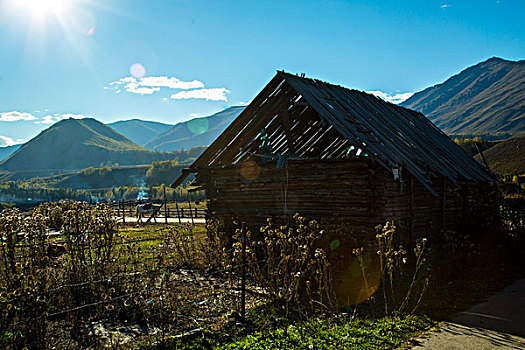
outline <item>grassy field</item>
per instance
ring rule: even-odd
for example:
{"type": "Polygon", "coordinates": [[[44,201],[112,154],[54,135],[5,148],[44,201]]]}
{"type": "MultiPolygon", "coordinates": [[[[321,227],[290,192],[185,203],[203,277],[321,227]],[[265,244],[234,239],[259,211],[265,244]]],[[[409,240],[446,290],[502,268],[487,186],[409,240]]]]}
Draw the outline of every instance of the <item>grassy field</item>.
{"type": "MultiPolygon", "coordinates": [[[[28,348],[45,349],[56,348],[73,349],[103,347],[145,349],[304,349],[354,348],[359,349],[392,349],[408,346],[412,337],[421,335],[439,320],[482,300],[496,289],[518,276],[523,266],[515,259],[524,243],[508,236],[504,241],[488,241],[476,248],[469,246],[461,255],[451,256],[432,267],[429,291],[413,289],[415,307],[405,308],[399,306],[406,290],[395,280],[389,282],[389,270],[385,266],[383,286],[361,305],[340,307],[329,302],[330,290],[322,276],[325,272],[324,253],[314,249],[320,226],[296,217],[300,231],[269,226],[262,228],[263,241],[248,241],[246,272],[246,321],[241,319],[241,268],[238,232],[228,246],[216,226],[211,225],[208,230],[202,225],[149,225],[115,224],[113,211],[104,206],[94,207],[79,203],[62,203],[42,206],[29,215],[13,210],[1,212],[2,243],[0,254],[0,346],[7,349],[28,348]],[[61,235],[47,236],[48,227],[61,230],[61,235]],[[465,269],[455,268],[460,263],[465,269]]],[[[402,260],[405,253],[397,248],[381,245],[380,254],[402,260]]],[[[377,236],[386,242],[395,231],[393,226],[386,225],[377,236]]],[[[392,276],[411,277],[411,269],[391,270],[392,276]]],[[[358,260],[362,253],[358,249],[355,253],[358,260]]]]}
{"type": "MultiPolygon", "coordinates": [[[[298,231],[277,234],[273,240],[284,252],[299,245],[311,252],[300,258],[259,259],[255,254],[248,253],[246,288],[247,321],[241,321],[241,268],[238,244],[224,245],[218,231],[212,227],[185,225],[116,225],[112,210],[102,205],[95,207],[80,203],[45,204],[27,215],[13,209],[0,213],[0,225],[3,243],[0,254],[0,343],[3,348],[72,349],[105,347],[118,348],[258,348],[277,348],[317,344],[315,348],[331,348],[334,341],[350,346],[393,348],[404,343],[413,335],[427,328],[432,323],[425,318],[387,317],[371,317],[321,305],[321,292],[311,294],[297,293],[302,280],[295,271],[314,272],[320,260],[314,257],[310,239],[315,236],[315,230],[291,244],[298,231]],[[47,235],[49,226],[60,231],[60,235],[47,235]],[[305,297],[320,304],[308,303],[305,297]],[[265,269],[267,276],[259,273],[265,269]]],[[[312,275],[312,282],[321,282],[312,275]]]]}

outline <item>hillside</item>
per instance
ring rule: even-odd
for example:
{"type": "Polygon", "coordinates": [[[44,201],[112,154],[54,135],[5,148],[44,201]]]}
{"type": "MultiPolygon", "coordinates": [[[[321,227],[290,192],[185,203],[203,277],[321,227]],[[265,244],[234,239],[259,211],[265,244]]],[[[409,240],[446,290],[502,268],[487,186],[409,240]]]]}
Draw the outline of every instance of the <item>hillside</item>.
{"type": "Polygon", "coordinates": [[[140,145],[144,145],[150,140],[170,129],[174,125],[156,122],[137,119],[133,119],[129,120],[124,120],[106,124],[107,125],[130,140],[140,145]]]}
{"type": "Polygon", "coordinates": [[[0,161],[4,160],[5,159],[18,150],[21,146],[22,145],[14,145],[12,146],[8,146],[0,147],[0,161]]]}
{"type": "Polygon", "coordinates": [[[64,179],[53,185],[50,187],[57,188],[86,189],[103,189],[115,187],[125,186],[142,187],[146,186],[146,174],[150,166],[146,165],[141,165],[137,166],[117,167],[88,168],[73,175],[65,177],[64,179]]]}
{"type": "Polygon", "coordinates": [[[48,187],[55,188],[88,189],[105,189],[114,187],[129,186],[133,187],[156,186],[163,184],[171,184],[176,178],[180,176],[182,169],[188,167],[191,162],[203,152],[204,148],[193,148],[180,154],[178,158],[185,160],[180,163],[176,160],[170,161],[162,161],[154,162],[150,165],[145,165],[117,167],[104,167],[98,168],[90,167],[71,175],[64,176],[48,187]]]}
{"type": "Polygon", "coordinates": [[[430,87],[417,93],[400,105],[420,111],[445,132],[457,134],[465,133],[478,134],[487,133],[508,132],[514,134],[525,131],[525,60],[515,61],[509,61],[494,57],[464,70],[448,79],[443,83],[430,87]]]}
{"type": "Polygon", "coordinates": [[[230,107],[222,111],[210,116],[201,118],[195,118],[188,121],[179,123],[174,126],[165,132],[146,143],[145,147],[153,150],[164,151],[170,151],[189,148],[199,146],[209,146],[244,109],[244,106],[237,106],[235,107],[230,107]]]}
{"type": "MultiPolygon", "coordinates": [[[[505,175],[517,173],[521,174],[525,173],[525,137],[516,137],[508,140],[503,141],[483,152],[489,166],[492,171],[498,174],[505,175]]],[[[481,159],[479,155],[474,158],[481,163],[481,159]]]]}
{"type": "Polygon", "coordinates": [[[136,165],[152,163],[152,161],[170,159],[171,155],[156,153],[134,143],[107,126],[94,119],[87,118],[85,119],[69,119],[63,120],[53,125],[25,144],[8,158],[0,162],[0,169],[12,172],[25,172],[29,171],[41,174],[42,171],[49,172],[78,170],[92,166],[103,164],[136,165]]]}

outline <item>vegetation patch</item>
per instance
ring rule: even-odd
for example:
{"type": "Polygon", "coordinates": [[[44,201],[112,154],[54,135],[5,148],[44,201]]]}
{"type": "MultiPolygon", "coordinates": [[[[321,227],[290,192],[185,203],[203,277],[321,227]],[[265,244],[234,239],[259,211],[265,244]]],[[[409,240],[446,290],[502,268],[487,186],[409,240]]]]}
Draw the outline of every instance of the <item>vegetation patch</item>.
{"type": "Polygon", "coordinates": [[[252,334],[233,336],[224,332],[207,332],[190,340],[177,340],[170,344],[175,349],[229,349],[233,350],[248,349],[345,349],[396,349],[408,344],[413,337],[419,336],[435,323],[425,316],[398,316],[375,319],[356,319],[347,314],[338,314],[336,315],[320,315],[273,330],[257,331],[252,334]]]}

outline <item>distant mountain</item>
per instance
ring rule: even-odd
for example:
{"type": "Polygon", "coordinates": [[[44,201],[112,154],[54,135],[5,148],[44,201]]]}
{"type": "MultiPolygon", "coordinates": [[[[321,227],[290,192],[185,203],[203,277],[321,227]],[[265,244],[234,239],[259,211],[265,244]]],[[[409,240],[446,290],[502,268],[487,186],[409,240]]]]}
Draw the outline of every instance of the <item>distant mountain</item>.
{"type": "Polygon", "coordinates": [[[94,119],[87,118],[85,119],[67,119],[56,123],[25,144],[8,158],[0,162],[0,169],[12,172],[34,172],[42,176],[42,171],[49,172],[78,170],[88,167],[103,164],[135,165],[148,164],[155,160],[162,160],[169,159],[169,154],[158,154],[134,143],[109,127],[94,119]]]}
{"type": "Polygon", "coordinates": [[[162,134],[147,142],[144,146],[150,149],[154,149],[160,151],[170,151],[184,149],[199,146],[209,146],[245,108],[244,106],[237,106],[228,108],[211,116],[200,118],[195,118],[188,121],[179,123],[174,126],[162,134]]]}
{"type": "Polygon", "coordinates": [[[0,161],[1,161],[8,157],[15,152],[22,146],[20,145],[14,145],[12,146],[8,146],[0,147],[0,161]]]}
{"type": "Polygon", "coordinates": [[[485,133],[508,132],[514,134],[525,131],[525,60],[515,61],[510,61],[494,57],[466,69],[442,83],[426,89],[415,94],[404,102],[401,105],[421,112],[446,133],[458,134],[463,133],[478,134],[485,133]]]}
{"type": "MultiPolygon", "coordinates": [[[[515,137],[505,141],[500,142],[494,146],[483,152],[483,154],[491,170],[498,174],[505,175],[517,173],[521,174],[525,173],[525,137],[515,137]]],[[[475,158],[478,162],[482,163],[480,155],[476,155],[475,158]]]]}
{"type": "Polygon", "coordinates": [[[166,131],[172,127],[172,124],[166,124],[158,122],[148,121],[137,119],[133,119],[129,120],[124,120],[106,124],[130,140],[140,145],[144,145],[150,140],[166,131]]]}

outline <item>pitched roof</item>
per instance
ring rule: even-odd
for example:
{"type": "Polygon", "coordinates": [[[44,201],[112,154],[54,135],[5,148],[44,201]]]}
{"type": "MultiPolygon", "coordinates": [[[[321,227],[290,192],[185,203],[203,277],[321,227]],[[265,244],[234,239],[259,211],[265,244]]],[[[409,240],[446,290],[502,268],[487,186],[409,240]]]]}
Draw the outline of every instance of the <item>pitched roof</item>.
{"type": "MultiPolygon", "coordinates": [[[[438,195],[432,185],[433,179],[443,176],[458,186],[461,179],[478,182],[494,181],[493,175],[468,155],[421,113],[387,102],[367,93],[279,71],[270,82],[238,117],[189,168],[196,169],[203,166],[224,165],[239,160],[239,151],[253,140],[267,124],[274,120],[279,112],[288,112],[299,100],[316,112],[323,122],[334,128],[345,140],[337,146],[349,144],[359,148],[373,159],[389,170],[402,166],[434,194],[438,195]]],[[[188,174],[184,173],[173,185],[177,187],[188,174]]]]}

